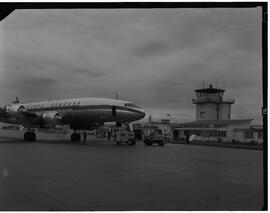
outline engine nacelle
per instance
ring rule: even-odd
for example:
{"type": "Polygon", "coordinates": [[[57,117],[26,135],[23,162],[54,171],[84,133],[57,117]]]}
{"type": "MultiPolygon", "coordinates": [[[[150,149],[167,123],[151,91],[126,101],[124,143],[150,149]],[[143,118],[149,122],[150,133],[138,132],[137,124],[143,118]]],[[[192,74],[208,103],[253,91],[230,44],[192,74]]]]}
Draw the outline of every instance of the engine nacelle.
{"type": "Polygon", "coordinates": [[[62,118],[61,117],[57,112],[53,111],[48,111],[50,112],[45,112],[41,115],[44,122],[47,123],[52,124],[56,124],[60,122],[58,121],[62,118]]]}
{"type": "Polygon", "coordinates": [[[25,110],[25,107],[23,105],[19,104],[10,104],[6,106],[5,109],[6,113],[11,114],[16,114],[21,112],[25,110]]]}

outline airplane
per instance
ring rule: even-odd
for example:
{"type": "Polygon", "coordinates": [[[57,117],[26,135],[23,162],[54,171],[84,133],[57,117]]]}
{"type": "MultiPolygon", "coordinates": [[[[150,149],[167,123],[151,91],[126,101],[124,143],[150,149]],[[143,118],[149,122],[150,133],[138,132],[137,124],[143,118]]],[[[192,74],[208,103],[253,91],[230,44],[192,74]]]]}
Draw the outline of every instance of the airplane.
{"type": "Polygon", "coordinates": [[[38,129],[55,127],[57,125],[69,125],[73,132],[70,137],[71,141],[80,141],[81,137],[80,134],[76,133],[77,130],[92,130],[102,126],[107,122],[116,122],[116,126],[119,126],[144,118],[145,114],[144,110],[133,102],[115,99],[103,98],[78,98],[59,100],[44,101],[28,103],[19,103],[17,96],[15,101],[11,104],[6,105],[4,108],[0,108],[0,122],[21,125],[28,129],[24,134],[24,141],[36,141],[35,127],[38,129]]]}

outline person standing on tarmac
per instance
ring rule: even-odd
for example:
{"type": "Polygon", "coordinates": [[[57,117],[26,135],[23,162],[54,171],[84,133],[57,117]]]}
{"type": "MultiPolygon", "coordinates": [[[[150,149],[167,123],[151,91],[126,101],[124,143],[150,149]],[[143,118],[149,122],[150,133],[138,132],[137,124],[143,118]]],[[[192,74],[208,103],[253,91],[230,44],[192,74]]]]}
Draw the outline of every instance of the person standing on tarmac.
{"type": "Polygon", "coordinates": [[[83,134],[83,144],[86,145],[87,134],[85,129],[84,131],[83,134]]]}
{"type": "Polygon", "coordinates": [[[114,141],[116,142],[117,135],[116,130],[115,130],[113,134],[114,141]]]}
{"type": "Polygon", "coordinates": [[[187,144],[189,144],[189,140],[190,136],[189,132],[187,130],[186,136],[186,140],[187,144]]]}
{"type": "Polygon", "coordinates": [[[189,144],[189,141],[190,135],[188,130],[185,130],[184,135],[185,133],[186,143],[189,144]]]}
{"type": "Polygon", "coordinates": [[[107,134],[107,139],[110,140],[111,132],[111,130],[109,130],[107,134]]]}

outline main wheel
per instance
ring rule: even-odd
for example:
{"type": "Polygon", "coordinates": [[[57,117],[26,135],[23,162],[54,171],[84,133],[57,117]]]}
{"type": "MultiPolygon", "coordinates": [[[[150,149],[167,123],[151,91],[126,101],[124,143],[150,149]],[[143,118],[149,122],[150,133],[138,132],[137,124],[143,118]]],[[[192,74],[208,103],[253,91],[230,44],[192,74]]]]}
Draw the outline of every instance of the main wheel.
{"type": "Polygon", "coordinates": [[[75,134],[77,135],[76,138],[77,136],[77,141],[80,141],[81,139],[81,135],[79,134],[75,134]]]}
{"type": "Polygon", "coordinates": [[[25,132],[24,135],[24,141],[30,141],[30,132],[25,132]]]}
{"type": "Polygon", "coordinates": [[[25,132],[24,135],[24,140],[27,141],[36,141],[36,134],[33,132],[25,132]]]}
{"type": "Polygon", "coordinates": [[[74,133],[72,134],[71,135],[71,140],[72,142],[79,141],[80,141],[81,137],[80,134],[74,133]]]}
{"type": "Polygon", "coordinates": [[[31,141],[36,141],[36,136],[35,132],[30,132],[31,141]]]}
{"type": "Polygon", "coordinates": [[[159,146],[164,146],[164,141],[160,142],[159,141],[159,146]]]}

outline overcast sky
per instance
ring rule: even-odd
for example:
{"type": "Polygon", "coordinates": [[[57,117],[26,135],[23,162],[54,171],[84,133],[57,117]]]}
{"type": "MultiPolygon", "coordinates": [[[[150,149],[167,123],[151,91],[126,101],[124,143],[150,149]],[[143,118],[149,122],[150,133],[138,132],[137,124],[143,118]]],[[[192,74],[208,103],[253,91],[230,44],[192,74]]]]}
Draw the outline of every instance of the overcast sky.
{"type": "Polygon", "coordinates": [[[260,113],[262,105],[261,9],[262,8],[240,9],[118,9],[50,10],[16,10],[0,23],[0,34],[1,38],[0,47],[0,105],[2,106],[14,100],[17,95],[22,102],[79,97],[113,97],[118,90],[120,99],[126,99],[134,101],[146,109],[147,113],[157,117],[165,117],[170,114],[174,121],[195,121],[195,106],[191,103],[195,96],[194,89],[202,86],[202,81],[223,87],[225,82],[226,91],[224,97],[237,99],[232,108],[232,119],[254,118],[256,124],[261,122],[260,113]]]}

